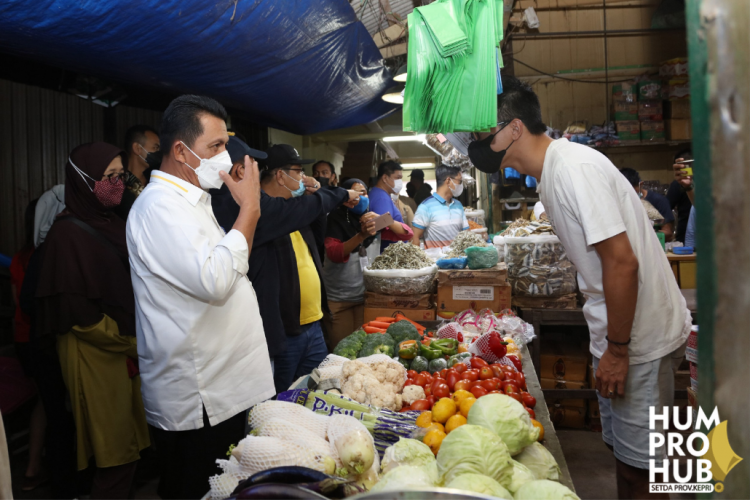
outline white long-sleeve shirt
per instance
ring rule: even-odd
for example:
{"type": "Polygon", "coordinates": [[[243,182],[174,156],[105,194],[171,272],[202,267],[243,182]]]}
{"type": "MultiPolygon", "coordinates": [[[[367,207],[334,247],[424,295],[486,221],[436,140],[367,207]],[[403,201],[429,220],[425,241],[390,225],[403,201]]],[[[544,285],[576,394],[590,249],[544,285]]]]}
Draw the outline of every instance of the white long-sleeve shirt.
{"type": "Polygon", "coordinates": [[[136,324],[143,399],[148,423],[158,428],[174,431],[198,429],[203,426],[202,405],[212,426],[224,421],[275,394],[269,355],[255,293],[247,277],[249,251],[245,237],[237,229],[225,234],[214,217],[209,195],[200,188],[161,171],[152,173],[151,181],[133,205],[127,220],[127,240],[136,305],[136,324]]]}

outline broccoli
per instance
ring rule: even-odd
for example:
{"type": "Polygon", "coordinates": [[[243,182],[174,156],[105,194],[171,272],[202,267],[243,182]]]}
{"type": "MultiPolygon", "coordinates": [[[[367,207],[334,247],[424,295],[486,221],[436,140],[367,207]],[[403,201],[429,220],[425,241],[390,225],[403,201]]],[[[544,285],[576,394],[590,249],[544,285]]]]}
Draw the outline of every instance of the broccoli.
{"type": "Polygon", "coordinates": [[[364,357],[376,354],[384,354],[393,357],[396,344],[393,338],[388,333],[380,334],[375,333],[368,335],[364,342],[360,351],[358,357],[364,357]]]}
{"type": "Polygon", "coordinates": [[[345,357],[352,360],[357,358],[358,354],[361,349],[366,338],[366,334],[363,330],[358,330],[341,340],[339,343],[334,349],[333,353],[340,356],[345,357]]]}
{"type": "Polygon", "coordinates": [[[388,327],[387,332],[393,339],[396,344],[397,345],[406,340],[415,340],[420,343],[421,337],[415,326],[411,323],[405,320],[402,320],[392,324],[388,327]]]}

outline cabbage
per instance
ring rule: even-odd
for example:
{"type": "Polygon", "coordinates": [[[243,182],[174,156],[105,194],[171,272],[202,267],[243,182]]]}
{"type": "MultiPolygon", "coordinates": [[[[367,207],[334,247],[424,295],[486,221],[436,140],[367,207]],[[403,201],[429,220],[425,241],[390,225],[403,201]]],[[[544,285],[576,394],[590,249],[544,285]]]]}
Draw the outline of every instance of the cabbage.
{"type": "Polygon", "coordinates": [[[526,467],[515,460],[511,460],[511,464],[513,468],[512,473],[505,477],[501,484],[513,494],[517,492],[521,486],[536,479],[532,472],[526,467]]]}
{"type": "Polygon", "coordinates": [[[501,483],[506,475],[512,474],[511,458],[507,447],[499,437],[490,431],[482,427],[474,425],[463,425],[450,432],[442,442],[437,458],[438,472],[444,483],[449,483],[457,476],[468,473],[482,474],[490,477],[501,483]]]}
{"type": "Polygon", "coordinates": [[[540,443],[536,442],[527,447],[518,455],[514,457],[514,459],[529,468],[534,475],[536,479],[547,479],[555,481],[559,481],[561,471],[554,458],[550,452],[540,443]]]}
{"type": "Polygon", "coordinates": [[[391,470],[380,478],[379,482],[370,489],[371,492],[429,488],[434,487],[436,483],[430,473],[426,468],[407,465],[402,465],[391,470]]]}
{"type": "Polygon", "coordinates": [[[506,395],[496,394],[489,394],[477,400],[470,410],[467,421],[468,424],[481,426],[488,429],[501,438],[508,448],[510,455],[514,455],[518,453],[525,447],[537,441],[540,431],[532,425],[530,416],[521,403],[506,395]]]}
{"type": "Polygon", "coordinates": [[[547,480],[536,480],[527,483],[522,486],[514,496],[515,500],[580,500],[580,498],[568,488],[559,483],[547,480]]]}
{"type": "Polygon", "coordinates": [[[503,500],[513,500],[512,495],[502,486],[492,478],[479,474],[468,473],[456,477],[449,483],[444,486],[450,488],[473,492],[484,495],[496,497],[503,500]]]}
{"type": "Polygon", "coordinates": [[[408,465],[420,467],[432,475],[434,484],[438,482],[437,463],[434,455],[429,447],[422,442],[414,439],[400,438],[398,442],[388,447],[385,451],[381,465],[381,473],[385,474],[400,466],[408,465]]]}

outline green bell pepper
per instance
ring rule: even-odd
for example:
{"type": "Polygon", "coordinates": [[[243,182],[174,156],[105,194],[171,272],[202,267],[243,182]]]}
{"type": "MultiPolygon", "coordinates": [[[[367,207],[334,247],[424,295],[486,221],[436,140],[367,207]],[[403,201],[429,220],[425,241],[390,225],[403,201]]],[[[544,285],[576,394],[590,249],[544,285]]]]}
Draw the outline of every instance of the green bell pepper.
{"type": "Polygon", "coordinates": [[[432,342],[429,346],[424,344],[420,344],[420,355],[427,359],[429,361],[436,359],[443,355],[442,350],[436,347],[432,347],[432,342]]]}
{"type": "Polygon", "coordinates": [[[457,354],[458,345],[458,341],[454,339],[440,339],[431,341],[430,347],[436,348],[441,351],[441,355],[450,356],[457,354]]]}

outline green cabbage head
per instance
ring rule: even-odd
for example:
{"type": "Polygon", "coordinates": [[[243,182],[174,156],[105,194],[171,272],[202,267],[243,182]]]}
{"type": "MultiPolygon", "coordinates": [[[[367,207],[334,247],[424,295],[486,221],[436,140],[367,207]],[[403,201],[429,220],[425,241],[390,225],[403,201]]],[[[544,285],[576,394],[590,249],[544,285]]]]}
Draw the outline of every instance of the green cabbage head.
{"type": "Polygon", "coordinates": [[[407,465],[403,465],[393,469],[381,477],[379,481],[371,488],[370,492],[385,491],[431,488],[436,486],[431,473],[423,467],[419,467],[407,465]]]}
{"type": "Polygon", "coordinates": [[[483,427],[468,424],[459,427],[454,430],[443,440],[437,456],[438,472],[444,484],[451,482],[455,478],[463,474],[471,473],[489,476],[502,484],[505,476],[512,474],[511,458],[506,445],[496,434],[483,427]]]}
{"type": "Polygon", "coordinates": [[[565,486],[559,483],[547,480],[537,480],[526,483],[520,488],[514,496],[515,500],[581,500],[578,496],[565,486]]]}
{"type": "Polygon", "coordinates": [[[531,471],[526,467],[515,460],[511,460],[512,470],[512,474],[506,476],[502,482],[500,483],[514,495],[519,490],[521,486],[536,479],[531,471]]]}
{"type": "Polygon", "coordinates": [[[561,472],[553,456],[542,444],[535,442],[527,447],[519,454],[514,457],[515,460],[524,465],[533,473],[536,479],[546,479],[555,481],[559,481],[561,472]]]}
{"type": "Polygon", "coordinates": [[[510,455],[515,455],[527,446],[537,441],[539,434],[539,430],[533,426],[529,414],[519,402],[509,396],[500,394],[489,394],[478,399],[471,409],[467,420],[468,424],[481,426],[487,428],[501,438],[508,448],[510,455]]]}
{"type": "Polygon", "coordinates": [[[467,473],[456,477],[449,483],[444,486],[447,488],[453,488],[494,497],[504,500],[513,500],[513,496],[501,485],[493,479],[483,475],[471,473],[467,473]]]}
{"type": "Polygon", "coordinates": [[[434,483],[438,482],[437,462],[434,455],[429,447],[421,441],[413,439],[400,438],[398,442],[388,447],[385,451],[381,465],[381,473],[385,474],[398,467],[406,465],[420,467],[430,474],[434,483]]]}

